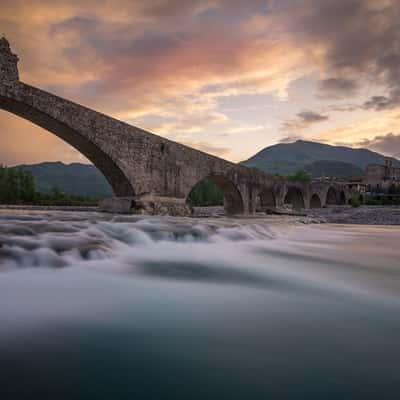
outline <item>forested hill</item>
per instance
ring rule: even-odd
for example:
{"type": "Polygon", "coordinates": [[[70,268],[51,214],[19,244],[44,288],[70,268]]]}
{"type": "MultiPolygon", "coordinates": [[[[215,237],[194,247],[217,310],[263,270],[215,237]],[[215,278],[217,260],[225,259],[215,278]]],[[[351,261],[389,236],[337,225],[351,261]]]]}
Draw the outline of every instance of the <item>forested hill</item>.
{"type": "MultiPolygon", "coordinates": [[[[349,170],[349,176],[354,176],[359,169],[364,170],[367,165],[372,163],[383,164],[385,156],[367,149],[359,149],[341,146],[335,146],[309,141],[299,140],[292,143],[282,143],[267,147],[262,150],[247,160],[242,162],[243,165],[257,168],[273,174],[277,173],[286,175],[295,173],[300,170],[308,170],[313,173],[313,176],[320,172],[327,176],[336,176],[338,169],[342,172],[347,170],[345,165],[339,163],[347,163],[349,170]],[[311,166],[314,162],[326,161],[325,165],[318,165],[311,166]],[[329,165],[328,161],[336,161],[329,165]]],[[[400,161],[394,160],[395,165],[400,166],[400,161]]]]}
{"type": "Polygon", "coordinates": [[[312,177],[317,177],[328,176],[340,178],[353,177],[359,177],[363,175],[364,171],[356,165],[340,161],[320,160],[306,165],[304,168],[305,171],[311,174],[312,177]]]}
{"type": "Polygon", "coordinates": [[[30,172],[33,176],[35,180],[37,190],[41,192],[47,193],[51,192],[54,187],[65,193],[76,195],[94,197],[108,197],[113,195],[112,189],[100,171],[95,166],[91,165],[76,163],[67,165],[61,162],[45,162],[40,164],[28,165],[20,165],[19,167],[30,172]]]}

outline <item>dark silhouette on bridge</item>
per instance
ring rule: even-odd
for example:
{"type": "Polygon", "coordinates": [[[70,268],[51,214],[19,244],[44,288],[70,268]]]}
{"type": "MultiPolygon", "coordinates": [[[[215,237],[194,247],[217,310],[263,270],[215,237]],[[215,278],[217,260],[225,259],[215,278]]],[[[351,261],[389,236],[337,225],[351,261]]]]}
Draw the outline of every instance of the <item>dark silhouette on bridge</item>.
{"type": "Polygon", "coordinates": [[[187,196],[196,183],[207,177],[222,189],[224,196],[226,213],[231,214],[248,214],[260,209],[272,208],[289,202],[295,208],[321,207],[330,204],[346,203],[351,194],[339,183],[313,182],[309,183],[291,182],[270,175],[258,170],[233,163],[181,144],[166,139],[24,83],[19,80],[18,57],[12,53],[8,41],[4,38],[0,38],[0,108],[32,122],[54,134],[78,150],[99,168],[113,188],[116,198],[105,203],[112,209],[130,207],[140,200],[165,205],[171,213],[184,213],[187,196]]]}

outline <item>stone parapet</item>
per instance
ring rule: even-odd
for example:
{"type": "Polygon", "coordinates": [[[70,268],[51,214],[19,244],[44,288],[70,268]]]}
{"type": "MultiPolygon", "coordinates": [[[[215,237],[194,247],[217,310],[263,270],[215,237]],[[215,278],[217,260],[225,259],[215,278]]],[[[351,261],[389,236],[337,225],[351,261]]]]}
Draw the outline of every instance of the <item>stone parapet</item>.
{"type": "Polygon", "coordinates": [[[12,53],[10,47],[9,43],[5,37],[1,37],[0,40],[0,82],[7,85],[12,84],[19,81],[19,76],[17,64],[19,59],[16,55],[12,53]]]}

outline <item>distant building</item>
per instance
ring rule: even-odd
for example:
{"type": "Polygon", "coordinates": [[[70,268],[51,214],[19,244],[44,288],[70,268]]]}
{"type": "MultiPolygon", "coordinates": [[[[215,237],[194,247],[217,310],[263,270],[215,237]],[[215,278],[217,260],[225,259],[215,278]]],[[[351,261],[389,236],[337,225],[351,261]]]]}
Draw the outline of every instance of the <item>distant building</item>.
{"type": "Polygon", "coordinates": [[[393,160],[390,158],[385,158],[384,165],[375,164],[371,164],[367,166],[365,171],[364,178],[364,182],[367,187],[367,191],[372,192],[386,192],[392,184],[400,185],[400,168],[394,167],[393,164],[393,160]]]}
{"type": "Polygon", "coordinates": [[[364,178],[365,177],[362,176],[358,177],[353,177],[348,179],[345,184],[348,189],[354,192],[359,192],[357,193],[364,194],[367,190],[367,186],[365,182],[364,183],[364,178]]]}

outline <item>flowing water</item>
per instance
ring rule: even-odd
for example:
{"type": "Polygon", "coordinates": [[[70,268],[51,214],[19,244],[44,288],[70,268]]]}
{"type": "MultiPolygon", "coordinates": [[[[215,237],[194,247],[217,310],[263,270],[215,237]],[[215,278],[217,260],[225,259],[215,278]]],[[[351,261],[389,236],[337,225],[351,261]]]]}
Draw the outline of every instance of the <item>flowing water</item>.
{"type": "Polygon", "coordinates": [[[400,228],[328,225],[305,225],[281,218],[216,220],[105,215],[93,213],[2,211],[0,215],[0,399],[257,399],[274,398],[399,399],[400,389],[400,228]]]}

